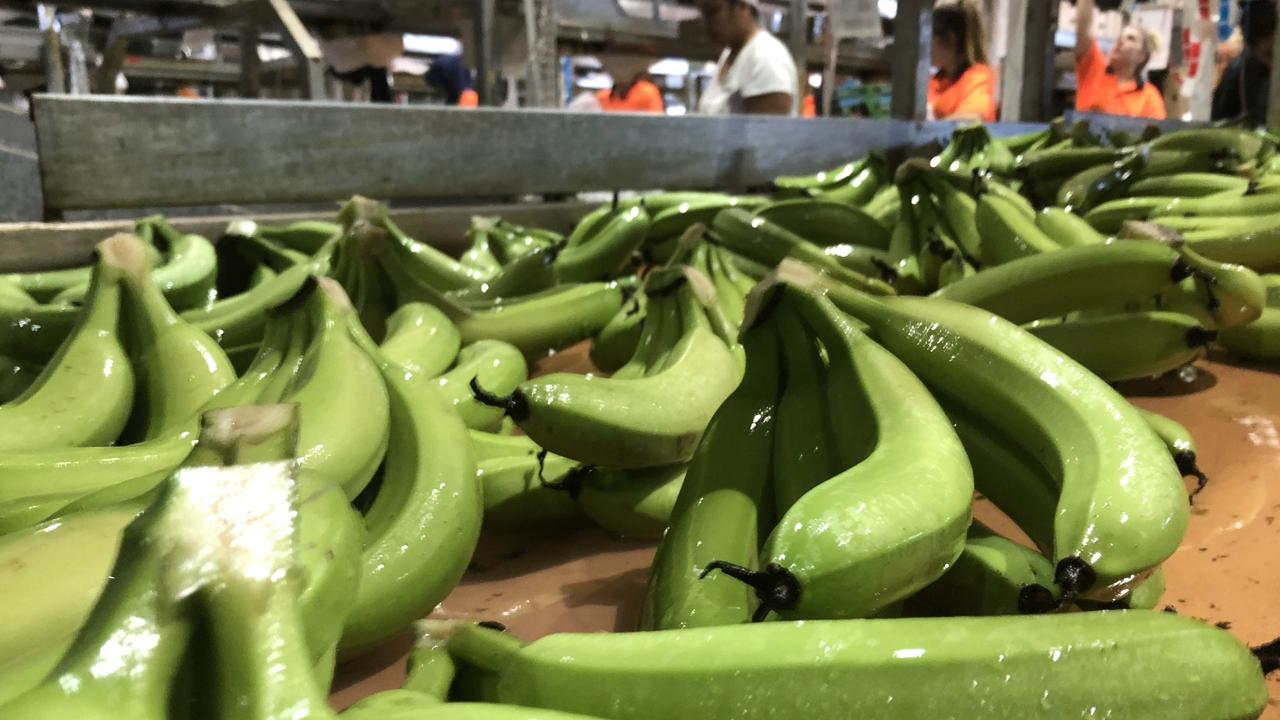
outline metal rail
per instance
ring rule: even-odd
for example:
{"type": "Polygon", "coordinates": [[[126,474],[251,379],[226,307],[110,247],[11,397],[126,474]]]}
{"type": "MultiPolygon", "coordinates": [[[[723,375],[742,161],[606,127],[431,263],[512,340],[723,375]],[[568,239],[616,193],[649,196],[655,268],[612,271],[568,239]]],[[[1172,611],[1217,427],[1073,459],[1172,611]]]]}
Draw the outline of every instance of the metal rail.
{"type": "MultiPolygon", "coordinates": [[[[947,123],[736,116],[726,118],[567,113],[558,111],[359,106],[330,103],[243,101],[192,101],[107,97],[37,96],[35,114],[46,207],[52,210],[330,201],[357,193],[387,199],[496,197],[625,189],[746,189],[766,185],[778,174],[810,172],[873,151],[893,151],[945,138],[956,125],[947,123]]],[[[1024,131],[1035,126],[995,126],[999,133],[1024,131]]]]}

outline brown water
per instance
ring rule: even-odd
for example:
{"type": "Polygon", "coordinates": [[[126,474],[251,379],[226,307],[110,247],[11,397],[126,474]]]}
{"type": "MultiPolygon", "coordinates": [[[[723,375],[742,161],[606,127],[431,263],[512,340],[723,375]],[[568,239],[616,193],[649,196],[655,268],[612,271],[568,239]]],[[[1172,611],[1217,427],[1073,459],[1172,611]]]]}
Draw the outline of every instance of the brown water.
{"type": "MultiPolygon", "coordinates": [[[[1190,429],[1198,445],[1201,468],[1210,476],[1210,484],[1197,499],[1187,537],[1177,553],[1164,565],[1168,588],[1162,602],[1184,615],[1230,624],[1230,630],[1249,645],[1280,637],[1280,458],[1280,372],[1205,361],[1199,364],[1200,376],[1190,383],[1178,378],[1127,384],[1121,389],[1140,406],[1170,416],[1190,429]]],[[[528,640],[557,631],[632,630],[653,548],[651,543],[621,542],[597,530],[583,529],[554,535],[486,536],[466,578],[435,612],[438,617],[500,620],[515,636],[528,640]]],[[[340,709],[371,693],[401,685],[409,642],[407,634],[376,652],[340,666],[330,701],[340,709]]],[[[539,371],[584,370],[585,354],[577,348],[540,364],[539,371]]],[[[1271,699],[1263,720],[1280,720],[1280,673],[1270,678],[1271,699]]],[[[983,503],[976,512],[1004,532],[1010,524],[983,503]]]]}

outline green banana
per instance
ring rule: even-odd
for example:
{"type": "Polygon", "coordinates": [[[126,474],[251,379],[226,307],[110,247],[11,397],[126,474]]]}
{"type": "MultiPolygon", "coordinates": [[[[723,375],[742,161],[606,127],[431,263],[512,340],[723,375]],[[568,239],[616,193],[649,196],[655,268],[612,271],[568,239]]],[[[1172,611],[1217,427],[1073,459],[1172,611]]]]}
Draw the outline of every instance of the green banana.
{"type": "Polygon", "coordinates": [[[266,318],[266,311],[283,303],[295,296],[312,275],[324,275],[329,269],[331,250],[335,245],[330,244],[316,254],[308,264],[293,267],[281,273],[274,278],[239,295],[216,302],[208,309],[188,310],[180,313],[180,317],[210,336],[231,354],[231,349],[257,344],[262,340],[266,318]]]}
{"type": "Polygon", "coordinates": [[[1238,195],[1246,195],[1252,183],[1246,178],[1237,176],[1212,173],[1179,173],[1141,179],[1131,185],[1128,192],[1135,196],[1192,197],[1200,197],[1222,193],[1232,193],[1238,195]]]}
{"type": "Polygon", "coordinates": [[[846,179],[834,180],[819,187],[810,189],[807,194],[818,199],[849,204],[855,206],[861,206],[869,202],[884,183],[887,176],[887,165],[884,159],[876,156],[868,155],[856,171],[846,179]]]}
{"type": "Polygon", "coordinates": [[[761,572],[717,562],[709,565],[751,584],[761,601],[759,620],[768,608],[784,619],[865,617],[911,595],[942,575],[960,554],[971,519],[973,480],[969,463],[946,415],[907,367],[870,339],[830,302],[801,285],[791,285],[787,273],[780,269],[777,305],[794,307],[831,357],[827,384],[833,433],[846,443],[836,449],[840,472],[808,492],[783,513],[761,549],[761,572]]]}
{"type": "Polygon", "coordinates": [[[1051,476],[1031,453],[975,415],[940,396],[940,401],[962,443],[973,468],[975,489],[994,504],[1023,530],[1044,555],[1053,551],[1055,518],[1059,491],[1051,476]]]}
{"type": "Polygon", "coordinates": [[[22,450],[5,453],[0,460],[0,474],[6,479],[0,485],[0,535],[32,526],[67,511],[101,507],[138,496],[160,484],[190,453],[195,441],[193,433],[185,432],[143,443],[121,447],[84,447],[49,450],[22,450]]]}
{"type": "Polygon", "coordinates": [[[590,353],[590,357],[594,366],[605,372],[613,372],[625,365],[635,352],[648,311],[648,300],[645,292],[641,291],[633,295],[599,332],[593,338],[590,353]]]}
{"type": "Polygon", "coordinates": [[[465,347],[458,353],[455,366],[447,372],[439,376],[436,381],[445,398],[459,414],[468,427],[481,430],[492,429],[500,423],[503,417],[503,411],[483,404],[476,399],[471,387],[473,380],[496,393],[512,392],[528,378],[528,367],[522,354],[513,346],[497,340],[481,340],[465,347]]]}
{"type": "Polygon", "coordinates": [[[1257,157],[1263,150],[1268,141],[1261,134],[1248,130],[1233,128],[1195,128],[1169,133],[1156,138],[1149,143],[1149,147],[1154,150],[1190,151],[1200,153],[1228,153],[1242,162],[1257,157]]]}
{"type": "Polygon", "coordinates": [[[1151,214],[1152,219],[1181,216],[1212,217],[1231,217],[1272,215],[1280,212],[1280,194],[1268,193],[1252,195],[1227,196],[1216,194],[1204,197],[1174,197],[1162,206],[1154,209],[1151,214]]]}
{"type": "Polygon", "coordinates": [[[598,233],[579,244],[566,247],[556,256],[553,263],[558,276],[565,282],[587,282],[608,279],[614,276],[640,247],[649,231],[652,222],[648,212],[641,205],[626,210],[613,217],[598,233]]]}
{"type": "Polygon", "coordinates": [[[714,220],[715,215],[724,208],[738,206],[736,199],[730,196],[711,195],[705,198],[699,198],[677,204],[660,211],[654,211],[647,233],[645,243],[650,249],[682,235],[690,228],[697,224],[708,225],[714,220]]]}
{"type": "Polygon", "coordinates": [[[305,220],[295,222],[281,227],[256,225],[253,235],[275,243],[290,249],[312,255],[318,252],[331,241],[342,233],[342,227],[337,224],[325,221],[305,220]]]}
{"type": "Polygon", "coordinates": [[[695,451],[671,515],[670,526],[660,543],[651,567],[640,611],[640,629],[661,629],[746,623],[755,608],[748,588],[721,574],[699,579],[705,568],[717,559],[752,567],[758,559],[758,535],[773,524],[770,502],[770,472],[776,413],[782,390],[780,341],[775,323],[768,319],[755,323],[756,310],[750,310],[742,338],[746,356],[746,371],[741,383],[716,412],[695,451]]]}
{"type": "Polygon", "coordinates": [[[121,317],[131,360],[137,378],[138,394],[124,437],[140,440],[156,439],[191,425],[198,410],[235,380],[235,374],[225,353],[210,337],[179,317],[169,305],[159,287],[153,280],[142,242],[132,235],[118,234],[104,241],[103,262],[114,265],[122,276],[123,297],[121,317]]]}
{"type": "Polygon", "coordinates": [[[968,531],[963,550],[955,562],[942,576],[903,603],[907,615],[952,616],[978,616],[1028,614],[1048,611],[1055,607],[1056,601],[1050,589],[1054,580],[1054,566],[1039,552],[1005,539],[975,520],[968,531]]]}
{"type": "MultiPolygon", "coordinates": [[[[152,270],[152,279],[160,288],[171,306],[178,311],[207,308],[214,302],[217,267],[216,251],[209,241],[198,235],[181,233],[168,224],[164,217],[156,216],[138,221],[136,231],[148,246],[152,243],[152,237],[158,236],[164,248],[164,263],[152,270]]],[[[54,302],[70,303],[82,299],[88,291],[88,284],[67,288],[55,298],[54,302]]]]}
{"type": "MultiPolygon", "coordinates": [[[[621,208],[611,204],[605,204],[590,212],[577,222],[565,241],[566,247],[572,247],[584,243],[587,239],[595,236],[621,208]]],[[[650,200],[649,207],[657,212],[654,205],[650,200]]]]}
{"type": "Polygon", "coordinates": [[[286,270],[294,265],[305,263],[310,259],[310,254],[292,248],[282,243],[263,237],[258,231],[258,227],[255,222],[244,220],[235,220],[230,223],[224,233],[219,244],[219,250],[225,245],[231,245],[231,250],[250,262],[267,267],[277,272],[286,270]]]}
{"type": "Polygon", "coordinates": [[[1130,608],[1140,610],[1152,610],[1158,605],[1166,590],[1166,584],[1163,570],[1155,570],[1146,582],[1135,590],[1128,599],[1130,608]]]}
{"type": "Polygon", "coordinates": [[[450,292],[449,297],[463,304],[481,306],[490,305],[504,298],[525,296],[554,287],[558,281],[557,269],[554,264],[556,253],[550,249],[534,248],[502,268],[487,281],[472,287],[450,292]]]}
{"type": "Polygon", "coordinates": [[[1127,221],[1148,219],[1157,210],[1168,204],[1173,198],[1162,196],[1132,196],[1107,201],[1096,206],[1084,213],[1084,220],[1098,232],[1111,235],[1119,233],[1127,221]]]}
{"type": "Polygon", "coordinates": [[[371,480],[381,461],[388,442],[388,395],[380,372],[351,336],[346,323],[354,310],[340,285],[328,278],[316,278],[317,289],[308,300],[308,313],[312,319],[315,334],[296,375],[285,392],[281,402],[298,403],[301,427],[298,444],[299,471],[313,473],[342,488],[349,498],[355,498],[371,480]]]}
{"type": "Polygon", "coordinates": [[[792,193],[805,193],[809,191],[836,186],[849,181],[866,168],[870,162],[870,157],[868,156],[857,161],[845,163],[841,165],[809,175],[779,176],[773,180],[773,188],[783,194],[792,193]]]}
{"type": "Polygon", "coordinates": [[[1222,218],[1220,222],[1211,222],[1214,218],[1201,218],[1198,224],[1188,224],[1180,218],[1156,218],[1150,223],[1127,222],[1122,229],[1124,236],[1159,240],[1176,244],[1184,242],[1203,257],[1219,262],[1245,265],[1260,273],[1280,268],[1280,243],[1275,242],[1280,235],[1276,222],[1280,215],[1263,215],[1254,217],[1222,218]]]}
{"type": "Polygon", "coordinates": [[[852,287],[878,294],[894,294],[893,288],[879,280],[869,278],[845,268],[815,245],[775,224],[737,208],[722,210],[716,217],[711,228],[712,235],[718,242],[731,251],[770,267],[787,257],[793,257],[818,267],[852,287]]]}
{"type": "Polygon", "coordinates": [[[826,246],[823,253],[832,258],[843,267],[871,278],[878,278],[891,285],[897,281],[897,271],[894,267],[892,256],[886,252],[857,245],[843,244],[826,246]]]}
{"type": "Polygon", "coordinates": [[[510,396],[497,396],[480,381],[471,382],[480,402],[504,409],[533,440],[546,449],[584,463],[622,468],[646,467],[687,461],[712,415],[742,376],[736,355],[715,332],[706,309],[689,283],[682,283],[673,291],[679,303],[682,333],[660,371],[639,379],[622,379],[559,373],[525,381],[510,396]]]}
{"type": "Polygon", "coordinates": [[[522,531],[539,528],[557,528],[570,527],[580,524],[584,518],[581,509],[568,492],[563,492],[560,486],[573,484],[573,473],[579,472],[579,463],[560,456],[535,454],[493,458],[477,462],[477,478],[483,489],[484,507],[483,527],[487,529],[522,531]]]}
{"type": "Polygon", "coordinates": [[[388,316],[386,335],[380,346],[382,352],[390,360],[405,367],[414,374],[429,377],[440,376],[452,366],[461,348],[461,335],[455,325],[436,307],[422,303],[410,303],[400,307],[388,316]]]}
{"type": "Polygon", "coordinates": [[[12,401],[0,406],[0,451],[31,450],[112,444],[125,427],[132,404],[135,384],[134,372],[119,338],[118,326],[121,301],[121,271],[107,259],[114,248],[105,242],[98,249],[100,259],[94,271],[86,306],[66,340],[29,388],[12,401]]]}
{"type": "Polygon", "coordinates": [[[25,362],[0,356],[0,405],[10,402],[23,394],[31,386],[41,373],[42,367],[25,362]]]}
{"type": "Polygon", "coordinates": [[[595,283],[567,284],[524,298],[509,299],[488,309],[474,310],[452,300],[442,292],[412,273],[401,259],[403,249],[398,244],[385,242],[370,226],[358,224],[352,227],[360,233],[368,254],[374,256],[390,281],[399,306],[413,301],[436,305],[457,327],[465,344],[485,339],[501,340],[516,346],[528,357],[535,358],[588,338],[600,330],[619,310],[623,301],[623,291],[617,283],[595,283]]]}
{"type": "Polygon", "coordinates": [[[957,244],[968,260],[978,264],[983,263],[982,240],[976,224],[977,201],[970,195],[958,189],[931,169],[922,173],[923,180],[935,198],[938,209],[944,218],[949,229],[954,236],[957,244]]]}
{"type": "Polygon", "coordinates": [[[959,253],[952,255],[947,259],[939,270],[938,281],[939,287],[945,287],[977,273],[976,269],[963,258],[959,253]]]}
{"type": "MultiPolygon", "coordinates": [[[[526,436],[511,434],[503,431],[491,432],[469,429],[468,434],[476,462],[521,456],[534,459],[543,449],[526,436]]],[[[515,423],[510,423],[513,430],[515,423]]]]}
{"type": "MultiPolygon", "coordinates": [[[[890,233],[880,222],[863,210],[847,203],[805,198],[800,198],[776,202],[759,209],[757,215],[821,247],[842,243],[850,243],[882,250],[888,248],[890,233]]],[[[714,215],[708,221],[714,221],[714,215]]]]}
{"type": "Polygon", "coordinates": [[[775,514],[780,517],[804,495],[839,471],[835,450],[837,445],[831,419],[830,399],[828,395],[828,368],[816,339],[803,325],[799,314],[790,308],[780,307],[773,311],[779,314],[778,324],[785,366],[785,389],[776,410],[777,423],[773,437],[773,490],[775,514]]]}
{"type": "Polygon", "coordinates": [[[1196,283],[1206,292],[1208,310],[1214,321],[1214,327],[1222,329],[1246,325],[1258,319],[1266,305],[1266,285],[1258,274],[1243,265],[1220,262],[1210,259],[1198,252],[1196,246],[1183,243],[1177,248],[1183,259],[1195,272],[1196,283]]]}
{"type": "Polygon", "coordinates": [[[459,263],[472,277],[481,282],[486,282],[493,278],[502,269],[502,264],[490,247],[489,241],[491,224],[486,218],[472,218],[472,226],[467,237],[473,241],[472,245],[459,257],[459,263]]]}
{"type": "Polygon", "coordinates": [[[1102,244],[1106,242],[1106,237],[1099,233],[1088,221],[1076,214],[1054,207],[1046,207],[1036,215],[1036,224],[1047,236],[1060,246],[1064,248],[1077,246],[1102,244]]]}
{"type": "Polygon", "coordinates": [[[358,594],[342,632],[341,647],[363,649],[384,640],[430,612],[458,582],[467,566],[478,539],[484,504],[466,427],[428,375],[417,374],[385,357],[353,317],[350,331],[381,371],[391,401],[390,438],[378,492],[364,518],[368,533],[363,554],[358,594]]]}
{"type": "MultiPolygon", "coordinates": [[[[27,508],[26,512],[69,513],[103,507],[145,496],[161,484],[164,479],[190,455],[197,436],[191,427],[180,427],[171,434],[133,445],[120,447],[63,449],[55,453],[38,451],[11,453],[0,464],[14,481],[10,487],[15,492],[5,503],[11,508],[27,508]]],[[[293,351],[287,345],[292,337],[307,338],[307,332],[290,332],[298,323],[290,316],[278,312],[270,322],[261,348],[245,374],[209,400],[202,410],[212,410],[259,402],[277,402],[282,395],[284,386],[294,374],[304,348],[301,341],[293,351]]]]}
{"type": "Polygon", "coordinates": [[[578,475],[579,482],[575,498],[584,515],[593,523],[619,537],[635,539],[660,539],[666,529],[686,473],[687,465],[683,464],[627,471],[596,468],[578,475]]]}
{"type": "Polygon", "coordinates": [[[50,672],[70,646],[94,607],[110,574],[125,527],[138,515],[142,508],[136,503],[75,514],[49,521],[0,538],[0,591],[6,598],[6,622],[0,634],[0,705],[35,686],[50,672]]]}
{"type": "Polygon", "coordinates": [[[1074,360],[1107,382],[1159,376],[1187,365],[1204,356],[1207,347],[1218,333],[1206,329],[1194,318],[1178,313],[1158,311],[1138,311],[1054,321],[1039,321],[1027,327],[1028,331],[1074,360]]]}
{"type": "Polygon", "coordinates": [[[1177,549],[1188,523],[1188,510],[1182,479],[1162,443],[1127,402],[1095,375],[1022,329],[977,308],[940,300],[901,297],[876,299],[832,284],[828,291],[836,304],[870,326],[871,335],[906,363],[925,383],[1008,435],[1033,454],[1053,478],[1061,493],[1054,523],[1053,553],[1058,582],[1066,593],[1106,601],[1124,593],[1177,549]]]}
{"type": "Polygon", "coordinates": [[[1052,253],[1061,249],[1049,236],[1038,228],[1033,217],[1029,218],[1012,202],[994,193],[985,193],[978,199],[975,214],[976,228],[982,240],[982,257],[987,265],[996,266],[1024,257],[1052,253]]]}
{"type": "Polygon", "coordinates": [[[1227,329],[1219,333],[1218,342],[1234,355],[1243,359],[1266,363],[1280,362],[1280,307],[1267,307],[1259,318],[1250,324],[1227,329]]]}
{"type": "Polygon", "coordinates": [[[897,223],[902,210],[901,198],[896,186],[892,184],[886,184],[878,190],[876,194],[863,207],[864,211],[887,229],[891,230],[897,223]]]}
{"type": "Polygon", "coordinates": [[[408,237],[391,219],[385,206],[367,198],[356,196],[347,202],[339,212],[339,219],[347,236],[365,236],[376,235],[393,248],[396,260],[402,266],[405,273],[417,278],[437,292],[441,293],[451,290],[460,290],[488,279],[485,273],[470,269],[437,249],[408,237]]]}
{"type": "Polygon", "coordinates": [[[1127,191],[1149,166],[1150,160],[1149,153],[1138,152],[1129,155],[1111,164],[1100,165],[1084,170],[1069,178],[1062,184],[1057,195],[1057,204],[1067,210],[1081,214],[1087,213],[1090,209],[1127,191]]]}
{"type": "Polygon", "coordinates": [[[1208,478],[1197,465],[1197,447],[1189,431],[1178,422],[1163,415],[1139,407],[1138,410],[1146,422],[1165,444],[1183,476],[1191,476],[1196,478],[1197,486],[1190,495],[1193,500],[1207,485],[1208,478]]]}
{"type": "Polygon", "coordinates": [[[460,666],[460,683],[478,699],[605,715],[618,720],[697,717],[705,720],[856,717],[865,720],[924,718],[1061,719],[1108,715],[1135,720],[1242,720],[1258,715],[1268,698],[1258,659],[1232,635],[1200,621],[1160,612],[1127,611],[985,618],[935,618],[767,623],[748,627],[698,628],[652,633],[551,634],[527,645],[494,630],[470,624],[440,628],[460,666]]]}
{"type": "Polygon", "coordinates": [[[1178,283],[1193,273],[1193,269],[1176,250],[1153,243],[1134,241],[1117,241],[1111,244],[1070,247],[1041,255],[1027,256],[981,272],[940,289],[931,297],[974,305],[1016,323],[1065,315],[1070,312],[1098,307],[1110,307],[1151,296],[1178,283]]]}

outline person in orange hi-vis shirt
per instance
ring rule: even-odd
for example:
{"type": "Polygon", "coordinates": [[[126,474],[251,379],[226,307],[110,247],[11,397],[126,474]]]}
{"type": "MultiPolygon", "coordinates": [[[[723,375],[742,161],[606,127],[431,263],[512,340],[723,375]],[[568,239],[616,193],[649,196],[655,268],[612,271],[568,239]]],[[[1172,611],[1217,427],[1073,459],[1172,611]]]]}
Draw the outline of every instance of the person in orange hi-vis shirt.
{"type": "Polygon", "coordinates": [[[981,16],[976,6],[967,1],[940,4],[933,10],[932,63],[937,70],[928,87],[928,102],[931,117],[936,119],[993,122],[996,118],[995,85],[992,69],[987,64],[981,16]]]}
{"type": "Polygon", "coordinates": [[[1142,74],[1155,49],[1155,37],[1143,29],[1132,25],[1125,27],[1113,47],[1109,59],[1104,56],[1093,34],[1095,0],[1077,0],[1075,62],[1077,81],[1076,110],[1083,112],[1095,112],[1162,120],[1166,118],[1164,98],[1155,86],[1143,80],[1142,74]]]}
{"type": "Polygon", "coordinates": [[[473,87],[474,84],[470,70],[464,65],[460,56],[447,55],[436,58],[428,68],[425,77],[427,84],[444,94],[447,104],[462,108],[476,108],[479,104],[479,97],[473,87]]]}
{"type": "Polygon", "coordinates": [[[624,55],[612,55],[601,59],[604,69],[614,80],[613,88],[597,91],[596,98],[604,112],[654,113],[660,114],[665,112],[665,105],[661,91],[651,78],[648,71],[655,59],[647,57],[624,55]]]}

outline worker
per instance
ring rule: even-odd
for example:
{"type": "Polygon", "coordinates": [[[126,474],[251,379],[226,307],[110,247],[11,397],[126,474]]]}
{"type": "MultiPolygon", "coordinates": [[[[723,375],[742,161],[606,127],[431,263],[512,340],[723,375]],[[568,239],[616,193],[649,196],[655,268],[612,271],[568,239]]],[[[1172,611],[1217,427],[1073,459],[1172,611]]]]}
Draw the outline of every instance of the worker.
{"type": "Polygon", "coordinates": [[[613,87],[599,91],[596,96],[602,110],[606,112],[665,113],[665,107],[662,92],[650,77],[648,69],[654,60],[648,58],[624,56],[607,57],[603,62],[605,69],[613,79],[613,87]]]}
{"type": "Polygon", "coordinates": [[[1249,125],[1260,126],[1265,124],[1272,61],[1274,53],[1277,24],[1277,12],[1275,0],[1242,0],[1241,5],[1241,30],[1243,42],[1243,52],[1228,67],[1214,93],[1211,114],[1213,120],[1244,118],[1249,125]]]}
{"type": "Polygon", "coordinates": [[[1097,112],[1162,120],[1166,118],[1166,109],[1162,95],[1156,87],[1143,79],[1142,74],[1155,49],[1156,39],[1151,33],[1135,25],[1126,26],[1113,46],[1109,59],[1105,58],[1093,34],[1095,7],[1095,0],[1077,0],[1075,62],[1077,81],[1076,110],[1083,112],[1097,112]]]}
{"type": "Polygon", "coordinates": [[[463,63],[461,57],[456,55],[446,55],[436,58],[430,65],[425,75],[426,83],[444,95],[447,104],[463,108],[476,108],[479,103],[479,97],[475,90],[471,72],[463,63]]]}
{"type": "Polygon", "coordinates": [[[328,71],[330,75],[349,84],[363,87],[367,84],[369,101],[376,103],[394,103],[394,94],[391,86],[389,68],[393,60],[404,53],[403,34],[382,32],[371,33],[360,27],[348,27],[340,24],[326,29],[326,35],[320,38],[321,49],[329,66],[328,71]]]}
{"type": "Polygon", "coordinates": [[[759,26],[759,0],[696,0],[710,40],[723,49],[710,82],[703,92],[698,107],[699,113],[715,115],[736,114],[761,114],[790,115],[796,113],[796,94],[798,90],[798,73],[795,63],[785,45],[759,26]]]}
{"type": "Polygon", "coordinates": [[[928,85],[928,104],[931,117],[942,120],[994,122],[996,118],[995,86],[992,68],[986,63],[985,37],[981,15],[976,5],[970,0],[939,4],[933,11],[932,63],[936,70],[928,85]]]}

